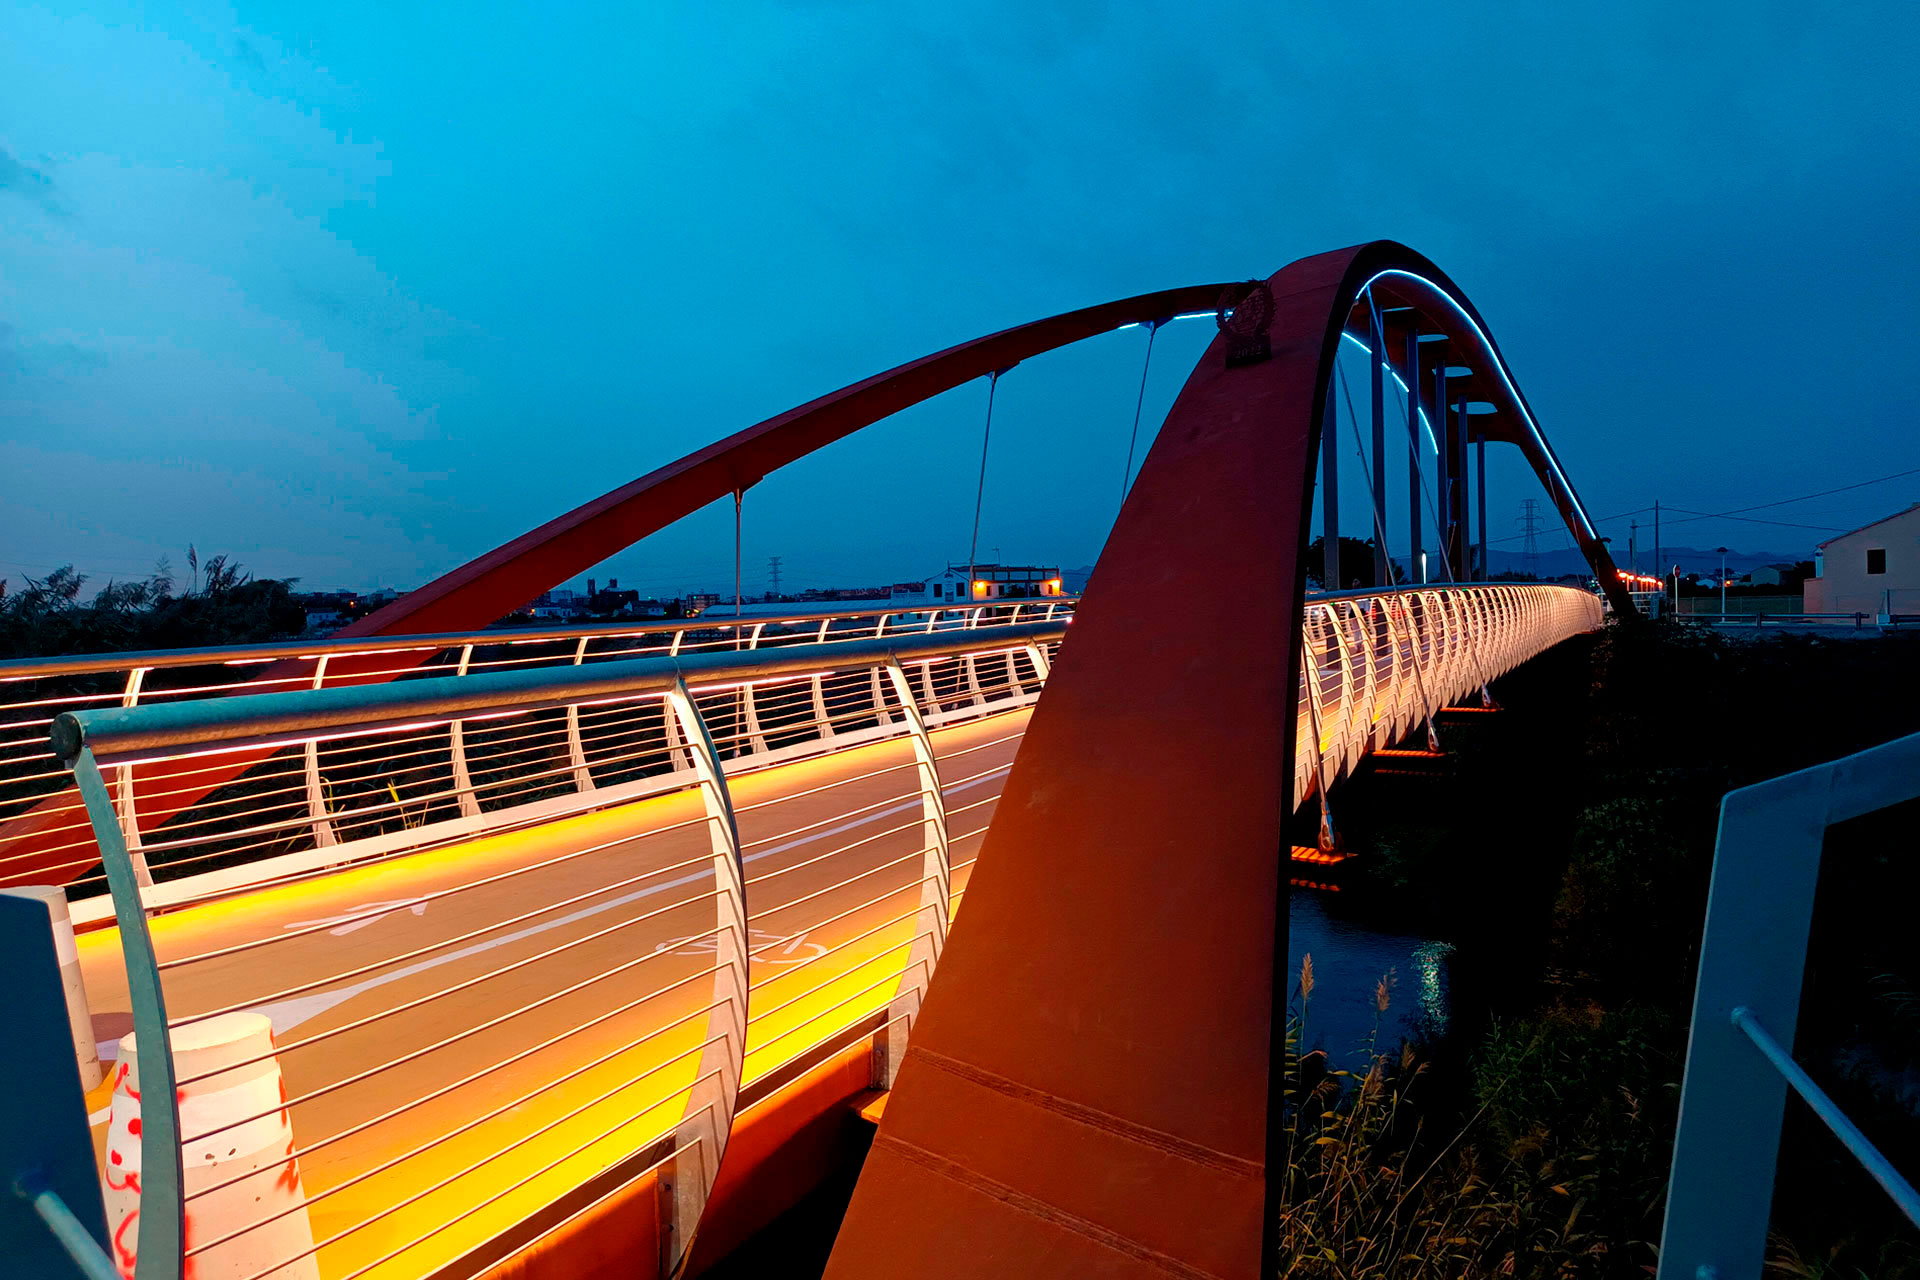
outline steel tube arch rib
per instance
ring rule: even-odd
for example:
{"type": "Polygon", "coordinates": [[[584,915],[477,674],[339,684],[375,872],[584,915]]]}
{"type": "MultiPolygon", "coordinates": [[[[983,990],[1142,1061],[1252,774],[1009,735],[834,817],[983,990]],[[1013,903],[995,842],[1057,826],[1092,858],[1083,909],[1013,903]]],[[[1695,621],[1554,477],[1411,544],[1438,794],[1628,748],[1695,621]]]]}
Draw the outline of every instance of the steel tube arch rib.
{"type": "MultiPolygon", "coordinates": [[[[915,403],[1038,354],[1114,329],[1216,306],[1231,286],[1204,284],[1142,294],[1007,329],[894,368],[778,415],[634,480],[436,579],[338,633],[341,638],[410,635],[482,627],[622,548],[728,494],[745,489],[777,469],[915,403]]],[[[1378,293],[1443,313],[1427,318],[1436,328],[1457,330],[1462,349],[1484,351],[1492,364],[1482,399],[1491,398],[1503,412],[1485,420],[1492,437],[1519,444],[1611,594],[1619,585],[1603,546],[1594,539],[1569,485],[1520,397],[1471,307],[1423,259],[1383,255],[1382,270],[1402,273],[1377,282],[1378,293]]],[[[223,771],[153,768],[134,779],[127,796],[147,829],[155,829],[244,771],[245,761],[223,771]]],[[[0,824],[0,838],[15,870],[45,878],[70,878],[78,869],[71,853],[57,853],[64,839],[45,803],[0,824]]],[[[328,679],[343,684],[389,678],[406,660],[340,659],[328,679]]],[[[274,664],[259,673],[263,679],[304,673],[299,664],[274,664]]],[[[1348,318],[1361,334],[1369,332],[1364,312],[1348,318]]],[[[1621,592],[1614,608],[1632,604],[1621,592]]]]}
{"type": "Polygon", "coordinates": [[[1565,512],[1608,586],[1612,568],[1478,320],[1440,270],[1403,246],[1381,242],[1299,260],[1273,276],[1269,359],[1228,365],[1226,337],[1216,338],[1176,401],[1124,504],[1010,774],[968,890],[967,923],[950,938],[827,1270],[830,1280],[899,1274],[1256,1277],[1273,1272],[1278,1112],[1286,988],[1286,880],[1277,855],[1296,749],[1304,570],[1318,439],[1337,347],[1365,287],[1388,306],[1419,308],[1423,328],[1495,362],[1486,381],[1565,512]],[[1179,610],[1156,607],[1143,582],[1174,591],[1200,573],[1237,584],[1234,593],[1195,591],[1179,610]]]}

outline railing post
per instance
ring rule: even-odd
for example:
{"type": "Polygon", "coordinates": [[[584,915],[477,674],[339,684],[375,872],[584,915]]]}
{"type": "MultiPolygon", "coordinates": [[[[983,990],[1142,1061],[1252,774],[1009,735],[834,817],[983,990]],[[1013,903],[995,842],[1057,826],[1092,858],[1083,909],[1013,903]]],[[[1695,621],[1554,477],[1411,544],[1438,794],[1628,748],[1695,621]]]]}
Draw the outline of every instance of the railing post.
{"type": "MultiPolygon", "coordinates": [[[[1308,605],[1302,627],[1302,685],[1309,712],[1307,724],[1310,733],[1313,758],[1313,779],[1320,803],[1317,843],[1321,852],[1332,852],[1340,846],[1332,818],[1325,764],[1326,743],[1321,720],[1322,682],[1320,675],[1320,639],[1310,621],[1314,616],[1314,607],[1308,605]]],[[[1301,798],[1295,797],[1296,808],[1301,798]]]]}
{"type": "MultiPolygon", "coordinates": [[[[882,726],[890,725],[893,721],[886,702],[881,669],[877,666],[870,670],[870,690],[877,723],[882,726]]],[[[882,613],[879,617],[875,630],[875,639],[883,635],[890,615],[882,613]]],[[[935,610],[929,619],[937,618],[939,610],[935,610]]]]}
{"type": "MultiPolygon", "coordinates": [[[[1426,727],[1427,749],[1436,755],[1441,750],[1434,718],[1434,708],[1423,671],[1421,649],[1421,633],[1425,631],[1428,611],[1423,607],[1421,611],[1421,625],[1416,628],[1411,607],[1405,610],[1411,666],[1416,691],[1426,727]]],[[[1417,592],[1409,594],[1408,601],[1422,594],[1417,592]]]]}
{"type": "MultiPolygon", "coordinates": [[[[450,726],[450,740],[452,775],[458,808],[463,817],[478,816],[480,809],[472,782],[465,749],[464,736],[464,721],[455,719],[450,726]]],[[[463,646],[455,673],[457,677],[467,675],[474,645],[470,643],[463,646]]]]}
{"type": "Polygon", "coordinates": [[[176,1077],[163,992],[143,903],[107,787],[90,748],[79,742],[69,762],[91,820],[111,893],[125,966],[144,1101],[141,1117],[139,1210],[135,1233],[139,1280],[180,1280],[184,1264],[184,1218],[182,1148],[176,1077]]]}
{"type": "Polygon", "coordinates": [[[1735,1025],[1732,1011],[1747,1006],[1787,1045],[1793,1043],[1832,773],[1818,769],[1780,777],[1729,793],[1723,800],[1708,900],[1659,1262],[1659,1280],[1690,1280],[1711,1270],[1724,1280],[1761,1275],[1787,1085],[1735,1025]]]}
{"type": "MultiPolygon", "coordinates": [[[[983,705],[986,701],[978,679],[977,660],[971,652],[963,656],[963,666],[965,673],[968,691],[975,706],[983,705]]],[[[966,629],[977,629],[984,609],[977,606],[971,613],[966,624],[966,629]]]]}
{"type": "MultiPolygon", "coordinates": [[[[743,710],[742,725],[748,741],[747,750],[753,753],[765,753],[768,749],[768,744],[761,730],[754,693],[754,684],[747,680],[740,689],[743,710]]],[[[747,646],[749,650],[757,649],[765,626],[763,622],[754,625],[747,646]]]]}
{"type": "Polygon", "coordinates": [[[1050,676],[1050,661],[1043,647],[1036,642],[1029,642],[1024,646],[1036,674],[1037,681],[1043,688],[1050,676]]]}
{"type": "Polygon", "coordinates": [[[1362,623],[1367,643],[1369,676],[1367,708],[1369,750],[1388,745],[1394,730],[1396,709],[1389,697],[1394,693],[1393,669],[1397,645],[1392,635],[1383,599],[1376,595],[1368,599],[1362,623]],[[1382,713],[1383,691],[1389,696],[1386,708],[1382,713]],[[1384,731],[1379,728],[1384,718],[1387,727],[1384,731]]]}
{"type": "MultiPolygon", "coordinates": [[[[824,674],[815,674],[811,680],[811,697],[813,713],[820,739],[825,741],[836,736],[824,698],[824,674]]],[[[821,621],[816,637],[816,643],[825,643],[832,620],[824,617],[821,621]]]]}
{"type": "Polygon", "coordinates": [[[1340,601],[1317,606],[1325,615],[1325,624],[1331,633],[1333,651],[1337,656],[1341,674],[1340,715],[1338,735],[1339,750],[1334,763],[1333,775],[1336,780],[1350,773],[1360,754],[1355,745],[1361,741],[1364,722],[1361,718],[1362,695],[1356,691],[1356,680],[1364,684],[1365,676],[1359,672],[1345,624],[1340,611],[1340,601]]]}
{"type": "MultiPolygon", "coordinates": [[[[310,739],[303,745],[305,791],[311,826],[317,847],[328,847],[338,843],[330,819],[319,763],[319,746],[316,740],[310,739]]],[[[323,686],[330,655],[323,654],[318,658],[311,688],[318,689],[323,686]]]]}
{"type": "Polygon", "coordinates": [[[872,1054],[873,1087],[890,1089],[897,1075],[911,1029],[944,945],[950,914],[951,864],[948,827],[936,757],[926,723],[913,699],[906,673],[896,658],[889,657],[884,668],[905,708],[912,741],[923,802],[923,842],[920,908],[914,918],[914,935],[899,990],[889,1007],[886,1024],[876,1036],[872,1054]]]}
{"type": "MultiPolygon", "coordinates": [[[[143,852],[137,812],[132,765],[120,765],[115,771],[119,818],[136,882],[144,887],[152,886],[153,881],[149,866],[143,852]]],[[[135,667],[129,671],[121,705],[128,708],[137,705],[145,676],[151,668],[135,667]]]]}
{"type": "MultiPolygon", "coordinates": [[[[568,755],[576,790],[582,793],[593,790],[596,786],[586,761],[581,728],[580,712],[577,704],[569,704],[565,712],[568,755]]],[[[579,639],[571,664],[577,667],[583,665],[584,657],[590,637],[584,635],[579,639]]]]}
{"type": "Polygon", "coordinates": [[[678,1275],[691,1248],[694,1234],[714,1184],[735,1113],[744,1060],[750,980],[744,877],[736,819],[724,772],[709,731],[682,678],[665,695],[665,715],[677,722],[694,758],[712,851],[712,867],[717,888],[713,1004],[708,1016],[706,1048],[702,1051],[676,1137],[676,1152],[658,1171],[663,1275],[678,1275]]]}
{"type": "MultiPolygon", "coordinates": [[[[676,719],[668,705],[663,702],[662,713],[662,729],[668,757],[676,769],[691,771],[697,768],[694,750],[678,730],[676,719]]],[[[668,647],[668,656],[678,656],[688,629],[684,625],[675,631],[668,647]]]]}

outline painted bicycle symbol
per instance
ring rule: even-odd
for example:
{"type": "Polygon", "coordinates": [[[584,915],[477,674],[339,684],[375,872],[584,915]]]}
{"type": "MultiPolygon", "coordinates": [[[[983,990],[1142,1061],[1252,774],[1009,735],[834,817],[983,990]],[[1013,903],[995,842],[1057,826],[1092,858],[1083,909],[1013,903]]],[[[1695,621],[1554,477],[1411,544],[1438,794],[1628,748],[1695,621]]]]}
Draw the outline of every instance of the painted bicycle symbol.
{"type": "MultiPolygon", "coordinates": [[[[797,965],[825,955],[828,948],[809,940],[803,935],[791,938],[754,927],[750,932],[750,948],[755,950],[754,959],[756,963],[774,965],[797,965]]],[[[718,935],[709,933],[669,939],[658,944],[651,954],[657,955],[667,953],[683,956],[718,953],[719,946],[718,935]]]]}

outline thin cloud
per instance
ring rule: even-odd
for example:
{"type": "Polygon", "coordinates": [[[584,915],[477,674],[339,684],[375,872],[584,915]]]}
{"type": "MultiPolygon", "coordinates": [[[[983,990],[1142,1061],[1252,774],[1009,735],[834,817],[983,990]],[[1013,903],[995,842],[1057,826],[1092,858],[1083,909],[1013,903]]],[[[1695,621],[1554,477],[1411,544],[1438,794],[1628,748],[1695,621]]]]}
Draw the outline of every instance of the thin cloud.
{"type": "Polygon", "coordinates": [[[0,192],[10,192],[34,203],[51,213],[62,214],[66,212],[58,197],[52,178],[44,171],[24,164],[7,149],[0,147],[0,192]]]}

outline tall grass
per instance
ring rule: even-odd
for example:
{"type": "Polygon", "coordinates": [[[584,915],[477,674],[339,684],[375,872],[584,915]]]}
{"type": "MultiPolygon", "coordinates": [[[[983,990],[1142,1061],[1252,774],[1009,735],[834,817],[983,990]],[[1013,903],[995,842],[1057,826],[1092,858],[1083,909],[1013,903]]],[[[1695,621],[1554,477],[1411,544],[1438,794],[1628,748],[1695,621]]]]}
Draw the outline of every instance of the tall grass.
{"type": "MultiPolygon", "coordinates": [[[[1653,1257],[1650,1244],[1618,1232],[1620,1213],[1594,1221],[1589,1207],[1600,1202],[1614,1209],[1616,1169],[1601,1168],[1601,1149],[1583,1129],[1569,1144],[1540,1129],[1533,1101],[1549,1094],[1565,1105],[1591,1108],[1582,1088],[1563,1089],[1551,1041],[1558,1028],[1531,1026],[1498,1031],[1477,1059],[1476,1083],[1463,1121],[1422,1098],[1429,1073],[1410,1045],[1380,1046],[1380,1027],[1393,1002],[1394,976],[1390,970],[1374,988],[1374,1024],[1351,1069],[1329,1062],[1325,1052],[1307,1050],[1314,990],[1311,956],[1304,959],[1288,1028],[1285,1070],[1286,1182],[1280,1213],[1280,1276],[1332,1280],[1411,1280],[1522,1276],[1586,1277],[1645,1275],[1653,1257]]],[[[1637,1108],[1629,1108],[1628,1129],[1647,1128],[1637,1108]]]]}

